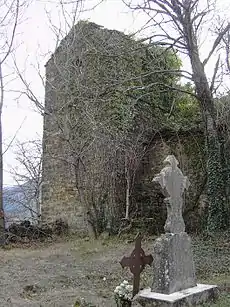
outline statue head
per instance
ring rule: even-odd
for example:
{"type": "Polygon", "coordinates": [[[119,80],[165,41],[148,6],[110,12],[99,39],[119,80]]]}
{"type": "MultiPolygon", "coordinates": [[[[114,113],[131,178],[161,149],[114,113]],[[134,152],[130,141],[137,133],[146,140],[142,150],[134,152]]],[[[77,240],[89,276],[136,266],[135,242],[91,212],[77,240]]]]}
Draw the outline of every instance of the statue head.
{"type": "Polygon", "coordinates": [[[174,155],[168,155],[164,161],[162,162],[167,165],[169,165],[167,164],[171,165],[172,169],[173,168],[177,167],[179,163],[177,159],[176,159],[174,155]]]}

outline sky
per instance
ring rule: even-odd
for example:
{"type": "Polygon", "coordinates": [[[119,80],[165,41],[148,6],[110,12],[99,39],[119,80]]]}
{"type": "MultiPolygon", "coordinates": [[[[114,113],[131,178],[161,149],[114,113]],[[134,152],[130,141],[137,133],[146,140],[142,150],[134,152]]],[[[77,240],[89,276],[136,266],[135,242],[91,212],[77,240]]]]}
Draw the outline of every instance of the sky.
{"type": "MultiPolygon", "coordinates": [[[[56,29],[62,29],[62,36],[68,33],[69,28],[64,20],[61,8],[57,0],[32,0],[29,6],[24,12],[22,19],[17,29],[17,33],[15,41],[15,47],[13,55],[19,68],[33,91],[41,102],[44,102],[44,87],[41,79],[45,80],[45,64],[55,49],[57,42],[56,34],[56,29]],[[42,79],[38,76],[41,75],[42,79]]],[[[24,142],[42,137],[42,129],[43,119],[25,95],[19,94],[25,89],[15,74],[11,74],[14,70],[12,57],[3,68],[3,72],[8,76],[5,78],[6,88],[5,99],[3,113],[3,135],[5,148],[9,148],[4,155],[4,185],[10,185],[14,184],[14,179],[10,173],[12,168],[18,168],[15,154],[17,142],[24,142]]],[[[91,10],[100,0],[86,0],[85,11],[78,17],[77,21],[82,19],[92,21],[110,29],[115,29],[129,34],[137,31],[147,21],[146,16],[140,13],[133,13],[123,4],[121,0],[104,0],[102,4],[91,10]]],[[[229,10],[230,6],[227,0],[218,0],[218,9],[222,11],[222,15],[226,14],[230,17],[229,10]]],[[[202,54],[205,55],[207,46],[212,45],[212,37],[202,47],[202,54]]],[[[71,16],[72,4],[64,6],[71,16]]],[[[183,57],[184,66],[188,68],[188,60],[183,57]]],[[[214,60],[209,67],[211,75],[213,68],[214,60]]],[[[66,15],[66,19],[70,23],[71,18],[66,15]]]]}

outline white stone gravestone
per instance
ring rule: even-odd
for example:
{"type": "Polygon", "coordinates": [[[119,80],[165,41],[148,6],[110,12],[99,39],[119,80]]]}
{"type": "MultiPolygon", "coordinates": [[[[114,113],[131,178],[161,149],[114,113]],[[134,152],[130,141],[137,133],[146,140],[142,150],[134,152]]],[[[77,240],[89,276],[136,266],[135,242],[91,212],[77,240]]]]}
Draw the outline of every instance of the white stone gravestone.
{"type": "Polygon", "coordinates": [[[166,307],[195,306],[217,296],[217,287],[215,286],[196,284],[195,270],[194,266],[191,243],[191,239],[185,231],[185,226],[182,214],[183,204],[183,191],[188,188],[190,184],[187,177],[183,175],[181,171],[178,167],[178,161],[173,155],[169,155],[164,161],[165,166],[158,175],[154,177],[153,181],[158,182],[166,195],[167,215],[167,219],[164,228],[166,233],[156,240],[154,244],[153,255],[153,283],[151,289],[145,289],[139,292],[135,299],[144,307],[157,306],[166,307]]]}

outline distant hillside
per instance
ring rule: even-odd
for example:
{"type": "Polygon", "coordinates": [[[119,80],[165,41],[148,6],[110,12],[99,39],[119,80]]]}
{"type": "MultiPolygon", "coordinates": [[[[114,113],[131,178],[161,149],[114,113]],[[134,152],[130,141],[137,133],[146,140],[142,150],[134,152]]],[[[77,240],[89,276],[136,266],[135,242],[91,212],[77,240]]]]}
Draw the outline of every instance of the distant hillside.
{"type": "Polygon", "coordinates": [[[25,184],[21,186],[11,186],[3,188],[3,203],[5,215],[5,220],[6,228],[12,223],[27,219],[33,221],[36,216],[37,208],[36,210],[35,192],[32,186],[28,184],[25,184]]]}

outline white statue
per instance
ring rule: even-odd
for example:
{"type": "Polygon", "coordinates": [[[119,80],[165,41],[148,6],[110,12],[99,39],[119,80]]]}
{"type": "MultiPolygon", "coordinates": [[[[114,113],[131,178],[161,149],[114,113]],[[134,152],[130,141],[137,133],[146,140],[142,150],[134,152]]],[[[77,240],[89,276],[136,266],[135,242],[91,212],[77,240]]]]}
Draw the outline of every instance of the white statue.
{"type": "Polygon", "coordinates": [[[165,167],[161,171],[153,180],[155,182],[159,182],[162,188],[167,194],[166,202],[167,206],[167,219],[164,228],[166,232],[174,233],[185,232],[185,226],[182,214],[183,203],[183,199],[182,197],[184,190],[188,188],[190,184],[188,179],[181,171],[178,167],[178,162],[174,155],[169,155],[164,161],[165,167]]]}

